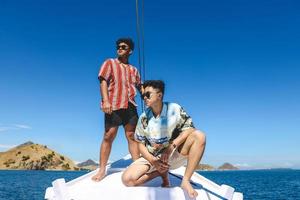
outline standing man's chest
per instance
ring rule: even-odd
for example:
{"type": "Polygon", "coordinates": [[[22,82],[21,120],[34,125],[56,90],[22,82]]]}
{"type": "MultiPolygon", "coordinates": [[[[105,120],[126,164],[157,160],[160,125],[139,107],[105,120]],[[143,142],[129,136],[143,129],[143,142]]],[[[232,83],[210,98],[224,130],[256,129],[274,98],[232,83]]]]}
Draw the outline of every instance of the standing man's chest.
{"type": "Polygon", "coordinates": [[[134,70],[135,71],[133,67],[129,65],[113,64],[112,69],[111,78],[112,82],[115,82],[125,84],[127,83],[132,84],[136,83],[136,78],[134,74],[134,70]]]}

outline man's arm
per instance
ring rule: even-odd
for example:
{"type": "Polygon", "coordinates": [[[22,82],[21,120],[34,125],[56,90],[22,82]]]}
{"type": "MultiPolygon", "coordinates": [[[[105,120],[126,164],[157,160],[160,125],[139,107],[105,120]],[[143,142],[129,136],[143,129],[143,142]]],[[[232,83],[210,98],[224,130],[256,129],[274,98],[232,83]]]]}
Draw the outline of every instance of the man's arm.
{"type": "Polygon", "coordinates": [[[165,149],[161,156],[161,161],[165,163],[168,163],[168,160],[170,155],[173,151],[174,149],[179,147],[179,146],[185,142],[190,133],[191,133],[196,129],[192,128],[190,128],[186,130],[179,134],[179,136],[172,141],[171,142],[169,146],[165,149]]]}
{"type": "Polygon", "coordinates": [[[139,142],[138,141],[138,146],[141,154],[143,155],[141,156],[147,160],[152,164],[152,163],[156,158],[150,153],[149,152],[145,145],[143,143],[139,142]]]}
{"type": "Polygon", "coordinates": [[[174,143],[177,147],[181,145],[187,138],[189,134],[195,130],[191,117],[189,116],[181,106],[177,105],[178,107],[176,112],[178,113],[177,118],[177,132],[181,133],[173,140],[173,145],[174,143]]]}
{"type": "Polygon", "coordinates": [[[141,82],[141,77],[138,70],[136,68],[135,76],[136,82],[135,86],[138,90],[140,93],[141,94],[143,94],[143,89],[144,91],[142,80],[141,82]]]}
{"type": "Polygon", "coordinates": [[[102,77],[100,77],[100,91],[102,98],[102,103],[101,107],[103,111],[104,112],[110,114],[112,113],[112,107],[109,101],[108,94],[108,88],[107,81],[102,77]]]}
{"type": "Polygon", "coordinates": [[[184,143],[190,133],[191,133],[196,129],[192,128],[190,128],[186,130],[179,134],[179,136],[175,139],[173,140],[171,146],[175,147],[179,147],[182,143],[184,143]]]}
{"type": "Polygon", "coordinates": [[[174,135],[175,137],[171,143],[162,155],[161,160],[164,162],[168,162],[169,157],[173,150],[178,147],[183,143],[185,142],[189,134],[193,132],[195,130],[194,127],[191,117],[187,114],[181,106],[174,104],[176,113],[177,113],[177,123],[176,130],[174,130],[173,135],[175,132],[179,133],[178,135],[176,134],[174,135]]]}
{"type": "Polygon", "coordinates": [[[144,92],[143,84],[141,83],[140,83],[136,85],[136,87],[138,90],[141,96],[144,92]]]}
{"type": "Polygon", "coordinates": [[[105,60],[101,67],[99,71],[98,78],[100,82],[100,91],[102,98],[101,105],[100,105],[102,110],[106,113],[111,114],[112,110],[112,107],[110,103],[109,104],[108,86],[108,82],[106,82],[110,79],[112,70],[111,69],[111,59],[106,59],[108,60],[105,60]]]}
{"type": "Polygon", "coordinates": [[[143,143],[140,142],[138,143],[140,152],[142,155],[142,157],[149,161],[156,169],[158,172],[162,173],[169,169],[169,165],[166,163],[161,162],[160,159],[154,156],[150,153],[149,152],[143,143]]]}

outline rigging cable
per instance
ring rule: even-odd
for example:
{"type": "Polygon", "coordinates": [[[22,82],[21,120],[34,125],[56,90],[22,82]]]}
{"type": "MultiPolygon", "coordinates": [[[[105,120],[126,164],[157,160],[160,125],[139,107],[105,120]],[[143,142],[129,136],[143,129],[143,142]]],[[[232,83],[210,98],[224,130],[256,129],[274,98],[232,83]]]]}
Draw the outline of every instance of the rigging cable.
{"type": "MultiPolygon", "coordinates": [[[[144,0],[141,0],[142,7],[141,10],[141,16],[140,18],[139,11],[140,11],[139,0],[136,0],[136,26],[137,36],[138,52],[138,56],[139,72],[141,73],[141,77],[142,83],[145,79],[145,61],[144,44],[144,0]]],[[[143,100],[141,97],[141,103],[142,111],[144,111],[144,107],[143,100]]]]}

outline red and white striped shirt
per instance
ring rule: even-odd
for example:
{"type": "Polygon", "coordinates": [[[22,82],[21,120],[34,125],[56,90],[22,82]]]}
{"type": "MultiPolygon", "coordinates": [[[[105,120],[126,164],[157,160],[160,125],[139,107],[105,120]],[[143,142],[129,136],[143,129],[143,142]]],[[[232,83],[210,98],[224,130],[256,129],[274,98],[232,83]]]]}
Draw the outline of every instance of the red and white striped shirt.
{"type": "Polygon", "coordinates": [[[102,64],[98,76],[99,81],[101,76],[103,78],[107,81],[108,87],[108,93],[109,101],[112,106],[112,110],[118,110],[124,108],[128,108],[128,102],[130,102],[136,106],[137,106],[134,99],[136,95],[136,88],[141,84],[141,80],[140,75],[138,71],[133,65],[121,63],[118,59],[108,59],[102,64]]]}

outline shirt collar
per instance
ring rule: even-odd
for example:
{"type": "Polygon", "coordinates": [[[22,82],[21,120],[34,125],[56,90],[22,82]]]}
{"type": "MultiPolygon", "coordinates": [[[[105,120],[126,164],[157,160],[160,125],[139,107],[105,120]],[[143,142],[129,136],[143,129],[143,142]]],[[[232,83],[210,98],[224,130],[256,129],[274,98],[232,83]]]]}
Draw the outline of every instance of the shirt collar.
{"type": "MultiPolygon", "coordinates": [[[[121,64],[120,60],[117,58],[115,58],[115,61],[119,64],[121,64]]],[[[131,66],[130,65],[128,62],[127,64],[121,63],[127,66],[131,66]]]]}
{"type": "MultiPolygon", "coordinates": [[[[167,117],[168,106],[168,102],[163,102],[163,106],[162,104],[163,107],[160,115],[157,119],[159,119],[159,118],[163,117],[167,117]]],[[[155,117],[154,118],[153,110],[152,112],[151,108],[147,108],[145,111],[145,113],[148,118],[152,118],[156,119],[155,117]]]]}

